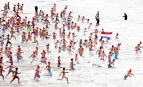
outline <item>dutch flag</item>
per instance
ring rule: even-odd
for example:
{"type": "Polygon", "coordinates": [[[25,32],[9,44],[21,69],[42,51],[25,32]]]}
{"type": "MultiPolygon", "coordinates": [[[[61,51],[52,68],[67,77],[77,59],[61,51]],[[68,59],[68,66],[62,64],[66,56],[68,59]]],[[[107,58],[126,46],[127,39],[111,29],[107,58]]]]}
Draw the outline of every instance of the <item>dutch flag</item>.
{"type": "Polygon", "coordinates": [[[101,37],[104,38],[111,38],[113,32],[101,32],[101,37]]]}

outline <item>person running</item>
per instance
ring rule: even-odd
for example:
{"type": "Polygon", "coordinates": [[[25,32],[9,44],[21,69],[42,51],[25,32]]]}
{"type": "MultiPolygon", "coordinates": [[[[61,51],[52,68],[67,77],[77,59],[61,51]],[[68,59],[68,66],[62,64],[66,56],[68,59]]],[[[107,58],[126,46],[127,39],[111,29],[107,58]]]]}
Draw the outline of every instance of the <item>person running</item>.
{"type": "Polygon", "coordinates": [[[2,66],[0,64],[0,77],[1,75],[4,81],[4,77],[3,72],[4,71],[2,66]]]}
{"type": "Polygon", "coordinates": [[[58,60],[57,67],[60,67],[61,69],[61,61],[60,56],[58,56],[58,60]]]}
{"type": "Polygon", "coordinates": [[[0,57],[0,66],[4,65],[3,61],[3,57],[0,57]]]}
{"type": "Polygon", "coordinates": [[[14,68],[11,62],[11,65],[10,65],[5,69],[9,68],[8,74],[4,77],[7,77],[11,72],[13,74],[14,71],[11,69],[14,68]]]}
{"type": "Polygon", "coordinates": [[[32,54],[29,58],[32,58],[32,61],[29,63],[32,64],[34,60],[35,61],[36,61],[36,57],[35,52],[34,50],[32,54]]]}
{"type": "Polygon", "coordinates": [[[18,68],[15,68],[15,71],[13,73],[13,78],[10,83],[11,84],[17,77],[18,81],[19,85],[20,83],[20,78],[16,75],[21,74],[21,73],[22,72],[18,73],[18,68]]]}
{"type": "Polygon", "coordinates": [[[38,41],[35,35],[34,37],[34,41],[31,43],[37,43],[38,46],[38,41]]]}
{"type": "Polygon", "coordinates": [[[40,66],[38,64],[35,71],[34,81],[35,80],[38,80],[39,77],[40,79],[40,74],[39,76],[40,70],[39,72],[40,66]],[[37,79],[36,79],[36,78],[37,78],[37,79]]]}
{"type": "Polygon", "coordinates": [[[134,75],[130,72],[132,72],[131,68],[124,77],[124,80],[128,79],[126,78],[130,76],[131,78],[132,76],[130,75],[134,75]]]}
{"type": "Polygon", "coordinates": [[[48,64],[46,67],[47,70],[49,75],[52,76],[51,68],[50,63],[49,61],[48,64]]]}
{"type": "Polygon", "coordinates": [[[75,70],[73,66],[75,65],[73,61],[73,59],[71,59],[70,66],[70,70],[75,70]]]}
{"type": "Polygon", "coordinates": [[[115,60],[114,58],[113,61],[109,62],[108,67],[109,68],[113,68],[114,64],[115,60]],[[112,64],[113,66],[111,66],[112,64]]]}
{"type": "Polygon", "coordinates": [[[70,72],[66,72],[65,69],[64,67],[62,72],[61,72],[59,76],[61,76],[62,73],[62,78],[57,80],[63,80],[64,77],[66,79],[68,84],[69,84],[68,79],[65,75],[65,73],[69,73],[70,72]]]}

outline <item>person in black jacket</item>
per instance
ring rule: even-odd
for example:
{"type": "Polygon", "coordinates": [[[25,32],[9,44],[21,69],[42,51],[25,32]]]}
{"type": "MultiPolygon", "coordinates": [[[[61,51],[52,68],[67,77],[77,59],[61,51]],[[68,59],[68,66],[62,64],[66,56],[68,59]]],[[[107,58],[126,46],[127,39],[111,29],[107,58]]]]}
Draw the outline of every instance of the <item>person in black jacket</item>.
{"type": "Polygon", "coordinates": [[[35,13],[38,13],[38,6],[35,6],[35,13]]]}
{"type": "Polygon", "coordinates": [[[124,16],[124,20],[127,20],[127,14],[125,12],[123,18],[124,16]]]}
{"type": "Polygon", "coordinates": [[[99,18],[99,11],[97,11],[95,18],[97,22],[96,21],[96,26],[99,26],[100,19],[99,18]]]}
{"type": "Polygon", "coordinates": [[[96,18],[97,23],[96,21],[96,26],[100,26],[99,25],[100,20],[98,16],[96,18]]]}

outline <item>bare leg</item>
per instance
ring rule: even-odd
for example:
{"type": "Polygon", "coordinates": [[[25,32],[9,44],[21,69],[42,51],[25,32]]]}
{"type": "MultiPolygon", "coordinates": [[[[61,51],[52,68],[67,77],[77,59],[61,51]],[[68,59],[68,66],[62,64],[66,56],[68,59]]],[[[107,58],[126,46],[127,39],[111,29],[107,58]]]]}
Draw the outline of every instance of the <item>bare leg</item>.
{"type": "Polygon", "coordinates": [[[32,63],[33,62],[29,63],[32,64],[32,63]]]}
{"type": "Polygon", "coordinates": [[[23,57],[21,57],[21,58],[23,62],[23,57]]]}
{"type": "Polygon", "coordinates": [[[8,74],[4,77],[6,78],[10,73],[8,71],[8,74]]]}
{"type": "Polygon", "coordinates": [[[103,67],[100,65],[98,65],[98,67],[103,67]]]}
{"type": "Polygon", "coordinates": [[[10,47],[12,47],[12,43],[11,42],[10,47]]]}
{"type": "Polygon", "coordinates": [[[3,80],[4,80],[4,76],[2,75],[3,80]]]}
{"type": "Polygon", "coordinates": [[[16,79],[14,78],[11,80],[10,85],[11,83],[12,82],[16,79]]]}
{"type": "Polygon", "coordinates": [[[20,78],[18,76],[18,84],[20,84],[20,78]]]}
{"type": "Polygon", "coordinates": [[[28,41],[29,40],[26,40],[26,44],[28,41]]]}
{"type": "Polygon", "coordinates": [[[38,81],[38,76],[36,79],[36,76],[34,76],[34,80],[38,81]]]}
{"type": "Polygon", "coordinates": [[[67,82],[69,85],[68,79],[67,77],[67,82]]]}
{"type": "Polygon", "coordinates": [[[19,62],[19,59],[17,59],[17,62],[19,62]]]}
{"type": "Polygon", "coordinates": [[[59,79],[56,80],[63,80],[63,78],[59,79]]]}
{"type": "Polygon", "coordinates": [[[36,78],[36,76],[34,76],[34,81],[36,78]]]}
{"type": "Polygon", "coordinates": [[[35,59],[33,59],[30,64],[32,64],[34,60],[35,59]]]}
{"type": "Polygon", "coordinates": [[[14,37],[15,39],[16,41],[16,37],[14,37]]]}

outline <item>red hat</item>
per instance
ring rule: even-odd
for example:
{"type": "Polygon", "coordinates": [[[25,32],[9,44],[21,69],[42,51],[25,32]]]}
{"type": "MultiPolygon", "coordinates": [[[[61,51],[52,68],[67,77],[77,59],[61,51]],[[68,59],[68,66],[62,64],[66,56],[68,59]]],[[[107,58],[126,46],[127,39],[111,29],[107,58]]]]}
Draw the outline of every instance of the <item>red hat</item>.
{"type": "Polygon", "coordinates": [[[70,40],[70,44],[71,43],[74,41],[70,40]]]}
{"type": "Polygon", "coordinates": [[[0,64],[0,68],[4,68],[1,66],[0,64]]]}
{"type": "Polygon", "coordinates": [[[13,62],[8,62],[12,65],[13,65],[13,62]]]}
{"type": "Polygon", "coordinates": [[[47,46],[50,46],[48,43],[47,46]]]}
{"type": "Polygon", "coordinates": [[[131,68],[129,71],[130,72],[132,72],[131,68]]]}
{"type": "Polygon", "coordinates": [[[120,34],[116,33],[117,36],[120,34]]]}
{"type": "Polygon", "coordinates": [[[24,31],[23,34],[26,34],[24,31]]]}
{"type": "Polygon", "coordinates": [[[47,63],[50,64],[50,62],[47,63]]]}
{"type": "Polygon", "coordinates": [[[12,52],[9,53],[12,54],[12,52]]]}
{"type": "Polygon", "coordinates": [[[40,68],[39,64],[38,66],[37,64],[37,68],[40,68]]]}

